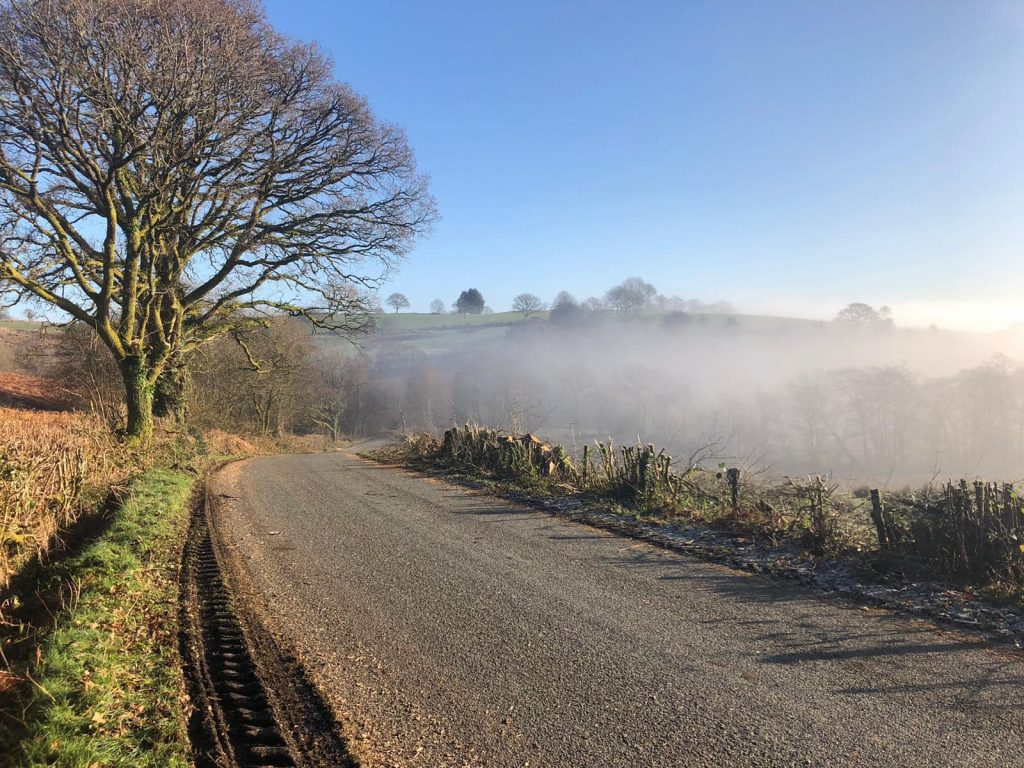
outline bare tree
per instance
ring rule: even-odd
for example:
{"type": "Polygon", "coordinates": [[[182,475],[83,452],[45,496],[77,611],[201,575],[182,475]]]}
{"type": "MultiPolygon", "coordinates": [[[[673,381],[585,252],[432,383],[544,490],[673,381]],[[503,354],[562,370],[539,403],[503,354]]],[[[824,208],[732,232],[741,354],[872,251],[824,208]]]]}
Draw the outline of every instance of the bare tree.
{"type": "Polygon", "coordinates": [[[385,303],[392,307],[397,314],[401,309],[410,307],[410,303],[407,297],[403,294],[395,292],[388,296],[385,303]]]}
{"type": "Polygon", "coordinates": [[[637,277],[633,277],[625,280],[619,285],[612,288],[606,294],[606,300],[616,311],[625,312],[647,309],[657,292],[654,286],[637,277]]]}
{"type": "Polygon", "coordinates": [[[556,309],[564,305],[568,305],[577,306],[577,302],[574,296],[567,291],[563,290],[556,295],[552,304],[552,309],[556,309]]]}
{"type": "Polygon", "coordinates": [[[579,305],[574,297],[566,291],[561,291],[555,298],[549,318],[551,322],[557,325],[570,325],[575,324],[582,320],[588,311],[579,305]]]}
{"type": "Polygon", "coordinates": [[[430,302],[429,306],[431,314],[443,314],[446,308],[444,302],[440,299],[435,299],[430,302]]]}
{"type": "Polygon", "coordinates": [[[513,309],[523,314],[524,318],[528,318],[532,314],[542,311],[546,307],[540,298],[533,294],[529,293],[523,293],[516,296],[513,301],[513,309]]]}
{"type": "Polygon", "coordinates": [[[842,323],[865,325],[888,326],[892,325],[891,312],[889,307],[884,306],[877,310],[869,304],[856,302],[846,305],[837,315],[834,321],[842,323]]]}
{"type": "Polygon", "coordinates": [[[332,443],[336,443],[340,438],[345,425],[345,419],[358,391],[358,377],[359,369],[346,356],[335,351],[327,351],[318,357],[315,368],[315,401],[309,417],[312,422],[332,443]]]}
{"type": "Polygon", "coordinates": [[[86,408],[101,418],[114,430],[123,424],[124,387],[115,361],[93,330],[80,323],[73,323],[66,327],[49,329],[45,325],[37,332],[34,342],[25,346],[20,355],[20,362],[25,369],[53,382],[62,399],[76,407],[86,408]]]}
{"type": "Polygon", "coordinates": [[[94,330],[115,358],[126,388],[128,436],[146,438],[151,432],[155,392],[184,368],[184,356],[214,336],[265,324],[272,315],[303,316],[319,327],[343,329],[356,307],[333,287],[340,284],[372,285],[431,223],[435,209],[400,128],[376,121],[365,100],[332,78],[330,60],[316,48],[277,35],[253,0],[0,0],[0,290],[48,303],[94,330]]]}
{"type": "Polygon", "coordinates": [[[295,319],[280,318],[264,327],[239,331],[231,336],[221,337],[203,346],[190,360],[190,373],[196,390],[192,405],[195,420],[200,426],[267,435],[277,435],[312,425],[317,405],[314,384],[317,374],[308,326],[295,319]]]}

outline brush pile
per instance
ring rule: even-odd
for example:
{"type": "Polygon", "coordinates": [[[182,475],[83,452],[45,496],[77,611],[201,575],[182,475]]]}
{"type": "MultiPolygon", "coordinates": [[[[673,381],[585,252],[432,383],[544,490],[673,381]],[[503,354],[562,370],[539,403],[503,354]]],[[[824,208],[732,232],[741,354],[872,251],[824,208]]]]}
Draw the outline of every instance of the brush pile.
{"type": "Polygon", "coordinates": [[[437,456],[440,462],[451,467],[466,470],[482,470],[501,478],[523,479],[531,477],[546,477],[561,481],[574,482],[578,474],[578,469],[564,448],[546,443],[532,434],[520,435],[504,434],[496,430],[470,425],[455,427],[445,432],[437,456]]]}
{"type": "Polygon", "coordinates": [[[495,477],[523,480],[530,478],[550,478],[579,490],[599,492],[639,507],[648,508],[677,498],[684,487],[684,479],[672,471],[672,457],[650,445],[625,445],[616,450],[611,441],[597,444],[598,457],[595,461],[589,446],[584,446],[582,459],[575,460],[564,447],[546,442],[531,434],[515,435],[484,427],[468,424],[447,430],[439,444],[426,436],[412,437],[406,447],[414,454],[432,454],[438,463],[455,469],[483,471],[495,477]]]}

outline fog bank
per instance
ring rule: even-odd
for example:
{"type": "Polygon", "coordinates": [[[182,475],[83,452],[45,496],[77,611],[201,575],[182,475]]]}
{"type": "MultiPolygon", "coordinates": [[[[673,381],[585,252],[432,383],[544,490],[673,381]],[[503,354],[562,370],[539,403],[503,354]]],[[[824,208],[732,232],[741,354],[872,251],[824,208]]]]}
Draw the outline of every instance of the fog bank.
{"type": "Polygon", "coordinates": [[[712,460],[765,468],[776,474],[830,473],[839,481],[902,484],[942,476],[996,475],[1011,480],[1024,474],[1024,375],[1013,361],[1021,356],[1021,337],[1015,333],[983,334],[929,330],[904,330],[885,325],[802,321],[758,317],[669,314],[633,316],[601,312],[561,324],[539,319],[503,327],[379,334],[368,341],[360,358],[347,360],[346,386],[350,388],[349,426],[359,432],[435,430],[469,420],[510,430],[529,431],[578,447],[590,440],[646,441],[667,447],[681,461],[703,450],[712,460]]]}

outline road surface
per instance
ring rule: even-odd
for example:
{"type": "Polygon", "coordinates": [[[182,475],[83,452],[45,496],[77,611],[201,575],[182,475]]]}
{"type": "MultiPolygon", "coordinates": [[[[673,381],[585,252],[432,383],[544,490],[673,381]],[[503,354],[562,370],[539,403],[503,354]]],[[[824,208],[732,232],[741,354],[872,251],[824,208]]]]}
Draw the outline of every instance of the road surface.
{"type": "Polygon", "coordinates": [[[253,585],[248,596],[295,651],[340,720],[353,750],[365,766],[573,766],[603,768],[653,766],[1024,766],[1024,678],[1021,658],[880,610],[869,610],[818,596],[809,590],[688,558],[468,490],[339,454],[256,458],[225,468],[212,483],[223,550],[253,585]]]}

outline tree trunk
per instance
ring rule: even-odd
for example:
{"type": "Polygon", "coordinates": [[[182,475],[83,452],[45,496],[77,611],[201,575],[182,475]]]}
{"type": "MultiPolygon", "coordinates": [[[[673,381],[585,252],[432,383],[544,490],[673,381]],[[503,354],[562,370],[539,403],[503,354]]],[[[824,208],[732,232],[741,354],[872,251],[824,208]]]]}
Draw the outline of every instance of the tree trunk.
{"type": "Polygon", "coordinates": [[[132,356],[120,362],[120,367],[125,387],[127,410],[127,422],[126,439],[147,442],[152,436],[153,422],[154,388],[148,377],[148,367],[143,356],[132,356]]]}
{"type": "Polygon", "coordinates": [[[160,417],[172,416],[179,425],[183,425],[187,417],[187,373],[184,365],[176,364],[170,366],[157,377],[153,394],[153,412],[155,416],[160,417]]]}

